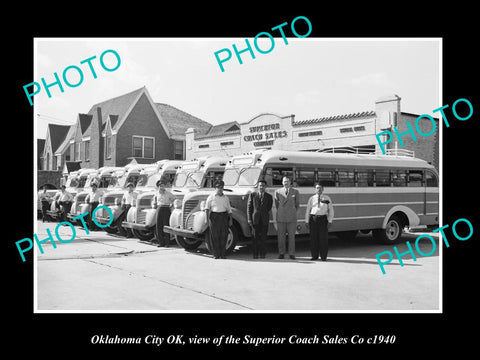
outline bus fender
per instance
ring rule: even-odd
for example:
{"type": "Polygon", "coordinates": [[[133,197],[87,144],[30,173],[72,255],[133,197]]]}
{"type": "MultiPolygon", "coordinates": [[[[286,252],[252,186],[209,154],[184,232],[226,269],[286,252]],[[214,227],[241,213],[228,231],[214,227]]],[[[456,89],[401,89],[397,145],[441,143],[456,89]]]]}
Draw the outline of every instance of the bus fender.
{"type": "Polygon", "coordinates": [[[406,206],[402,205],[396,205],[389,210],[384,219],[382,224],[382,228],[385,229],[388,221],[390,219],[391,215],[397,212],[401,212],[405,214],[407,216],[409,223],[409,227],[413,227],[419,225],[420,223],[420,219],[416,213],[413,210],[406,206]]]}
{"type": "Polygon", "coordinates": [[[250,226],[248,224],[246,213],[243,212],[235,208],[232,208],[232,217],[239,225],[241,230],[244,237],[251,237],[252,235],[250,226]]]}

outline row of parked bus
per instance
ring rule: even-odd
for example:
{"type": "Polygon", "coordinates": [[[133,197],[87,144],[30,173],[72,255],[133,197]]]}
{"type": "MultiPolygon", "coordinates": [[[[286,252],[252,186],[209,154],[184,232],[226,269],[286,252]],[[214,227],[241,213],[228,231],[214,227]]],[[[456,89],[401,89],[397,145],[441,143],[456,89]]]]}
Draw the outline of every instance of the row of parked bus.
{"type": "MultiPolygon", "coordinates": [[[[365,233],[372,231],[375,238],[386,243],[393,243],[398,239],[405,227],[435,227],[439,222],[439,200],[438,175],[434,167],[423,160],[407,156],[367,154],[355,154],[264,150],[231,157],[207,157],[189,161],[163,160],[147,165],[128,165],[124,167],[106,167],[99,169],[82,169],[70,174],[66,183],[67,191],[74,195],[74,200],[67,218],[71,219],[89,210],[85,200],[93,182],[97,183],[99,191],[103,193],[101,203],[110,208],[114,218],[113,224],[103,230],[115,234],[118,230],[117,220],[122,212],[120,202],[129,182],[135,185],[136,203],[129,210],[121,225],[125,228],[130,228],[135,236],[142,240],[151,240],[155,235],[156,210],[151,207],[151,201],[156,190],[155,184],[161,178],[167,182],[170,191],[177,197],[170,219],[170,225],[163,228],[185,249],[196,249],[206,240],[207,227],[203,211],[206,198],[213,190],[215,180],[223,179],[225,186],[225,194],[229,197],[233,211],[232,215],[233,221],[227,243],[227,251],[232,251],[239,241],[251,239],[252,233],[247,220],[246,209],[248,194],[255,190],[259,179],[266,179],[267,189],[271,194],[280,187],[284,176],[290,178],[294,187],[300,192],[300,207],[297,214],[297,234],[305,234],[309,231],[304,222],[307,199],[314,193],[314,183],[319,182],[324,185],[324,193],[330,196],[335,209],[335,217],[330,231],[343,238],[352,238],[360,231],[365,233]]],[[[108,213],[103,208],[96,212],[96,221],[104,225],[110,221],[108,213]]],[[[276,235],[275,206],[272,210],[268,235],[276,235]]],[[[52,202],[49,214],[53,217],[57,216],[56,203],[52,202]]]]}

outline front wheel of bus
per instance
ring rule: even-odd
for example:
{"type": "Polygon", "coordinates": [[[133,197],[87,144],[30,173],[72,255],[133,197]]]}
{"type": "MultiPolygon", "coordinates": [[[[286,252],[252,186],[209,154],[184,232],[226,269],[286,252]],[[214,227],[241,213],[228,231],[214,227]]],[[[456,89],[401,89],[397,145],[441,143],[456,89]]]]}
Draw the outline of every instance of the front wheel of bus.
{"type": "Polygon", "coordinates": [[[385,229],[377,229],[373,230],[373,235],[374,239],[385,244],[390,244],[394,243],[401,237],[404,225],[399,217],[393,214],[388,221],[385,229]]]}
{"type": "Polygon", "coordinates": [[[186,250],[194,250],[198,248],[202,243],[202,240],[188,238],[181,236],[175,235],[175,240],[178,245],[186,250]]]}
{"type": "Polygon", "coordinates": [[[147,241],[151,240],[154,236],[154,231],[152,230],[144,230],[132,229],[134,236],[141,240],[146,241],[147,241]]]}
{"type": "Polygon", "coordinates": [[[117,226],[113,225],[109,225],[109,226],[103,228],[107,233],[111,234],[115,234],[119,231],[118,230],[117,226]]]}
{"type": "MultiPolygon", "coordinates": [[[[239,239],[241,235],[240,231],[237,225],[233,223],[233,226],[229,227],[229,230],[227,238],[226,247],[226,253],[227,255],[233,252],[239,239]]],[[[211,240],[210,233],[207,233],[206,236],[206,241],[205,241],[207,249],[212,255],[213,253],[213,246],[211,242],[211,240]]]]}

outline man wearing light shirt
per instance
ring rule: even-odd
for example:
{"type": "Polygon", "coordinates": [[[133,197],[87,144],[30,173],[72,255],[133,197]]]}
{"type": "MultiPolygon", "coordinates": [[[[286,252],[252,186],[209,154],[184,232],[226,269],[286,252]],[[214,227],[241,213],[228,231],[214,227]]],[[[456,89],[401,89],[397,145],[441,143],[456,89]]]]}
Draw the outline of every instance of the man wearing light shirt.
{"type": "Polygon", "coordinates": [[[66,189],[65,185],[61,185],[61,191],[55,194],[53,200],[56,201],[57,206],[60,210],[60,221],[65,221],[66,219],[66,215],[70,210],[71,204],[72,206],[73,195],[69,193],[66,189]]]}
{"type": "Polygon", "coordinates": [[[88,222],[90,231],[91,230],[100,230],[96,225],[93,220],[93,212],[98,205],[101,198],[103,194],[102,192],[97,190],[99,186],[94,181],[91,185],[91,189],[90,193],[88,193],[85,199],[85,203],[87,203],[90,205],[89,210],[89,217],[88,222]]]}
{"type": "Polygon", "coordinates": [[[329,196],[323,194],[323,186],[318,183],[315,186],[315,195],[311,196],[308,201],[305,216],[305,222],[310,229],[310,248],[312,257],[311,260],[317,260],[320,255],[322,261],[326,261],[328,253],[328,229],[332,223],[334,215],[333,205],[329,196]]]}
{"type": "Polygon", "coordinates": [[[157,209],[156,218],[156,234],[158,243],[158,247],[168,247],[170,240],[170,235],[162,230],[165,225],[169,225],[169,220],[171,212],[170,208],[173,204],[176,198],[172,193],[165,189],[166,183],[163,179],[159,179],[156,184],[158,191],[152,199],[152,207],[157,209]]]}
{"type": "Polygon", "coordinates": [[[215,259],[219,258],[224,259],[226,258],[226,244],[227,242],[229,225],[231,225],[231,215],[232,211],[228,197],[223,193],[224,185],[224,181],[220,180],[215,183],[215,192],[208,196],[205,204],[205,208],[209,222],[210,227],[209,231],[212,247],[212,251],[215,259]]]}
{"type": "Polygon", "coordinates": [[[133,191],[135,185],[131,182],[127,184],[127,191],[125,191],[121,200],[121,206],[122,212],[119,217],[117,221],[117,226],[119,234],[128,238],[134,237],[130,228],[123,229],[122,225],[123,221],[127,215],[130,207],[135,205],[136,195],[133,191]]]}

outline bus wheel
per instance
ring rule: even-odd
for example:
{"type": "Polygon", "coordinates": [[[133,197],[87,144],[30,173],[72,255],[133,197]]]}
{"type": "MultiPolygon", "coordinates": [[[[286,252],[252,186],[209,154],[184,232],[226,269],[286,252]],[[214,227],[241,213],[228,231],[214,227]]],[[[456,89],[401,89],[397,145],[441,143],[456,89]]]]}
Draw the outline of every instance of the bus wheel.
{"type": "Polygon", "coordinates": [[[146,241],[147,241],[151,240],[154,236],[154,231],[152,230],[144,230],[132,229],[134,236],[141,240],[146,241]]]}
{"type": "Polygon", "coordinates": [[[352,241],[356,236],[358,232],[357,230],[353,230],[351,231],[347,231],[337,232],[336,234],[338,238],[344,241],[352,241]]]}
{"type": "Polygon", "coordinates": [[[237,225],[234,222],[233,226],[229,227],[229,231],[227,239],[226,248],[226,254],[228,254],[232,253],[241,235],[240,231],[237,225]]]}
{"type": "Polygon", "coordinates": [[[202,240],[188,238],[181,236],[175,236],[175,240],[178,245],[186,250],[194,250],[198,248],[202,243],[202,240]]]}
{"type": "MultiPolygon", "coordinates": [[[[226,247],[226,254],[228,254],[232,253],[241,235],[237,225],[235,223],[233,226],[229,227],[229,230],[227,238],[226,247]]],[[[208,233],[206,235],[206,239],[205,241],[207,249],[212,255],[213,253],[213,245],[211,241],[211,237],[208,229],[208,233]]]]}
{"type": "Polygon", "coordinates": [[[388,221],[385,229],[377,229],[373,230],[373,235],[374,239],[382,243],[389,244],[395,243],[402,235],[403,226],[404,226],[400,218],[396,215],[392,215],[388,221]]]}
{"type": "Polygon", "coordinates": [[[111,234],[115,234],[119,231],[118,230],[117,226],[113,226],[111,225],[107,227],[102,228],[108,233],[111,234]]]}

